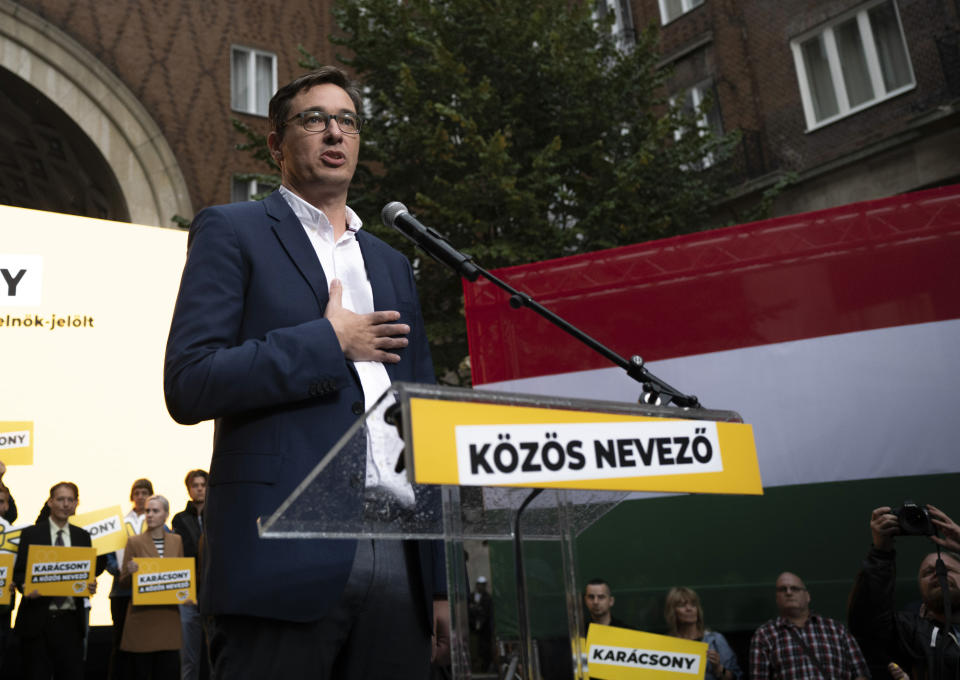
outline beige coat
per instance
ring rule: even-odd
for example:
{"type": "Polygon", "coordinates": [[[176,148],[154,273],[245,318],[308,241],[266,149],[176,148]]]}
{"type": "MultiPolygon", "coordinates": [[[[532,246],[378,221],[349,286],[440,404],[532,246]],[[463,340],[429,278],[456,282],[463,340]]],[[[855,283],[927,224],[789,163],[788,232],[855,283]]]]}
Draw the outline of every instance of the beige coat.
{"type": "MultiPolygon", "coordinates": [[[[132,652],[150,652],[164,650],[178,650],[181,646],[181,630],[179,608],[175,605],[161,605],[133,606],[132,601],[127,611],[121,643],[121,650],[132,652]]],[[[125,550],[122,571],[124,575],[121,583],[130,584],[132,579],[127,569],[133,557],[160,557],[151,538],[147,533],[129,537],[125,550]]],[[[164,557],[183,557],[181,537],[175,533],[165,532],[164,537],[164,557]]]]}

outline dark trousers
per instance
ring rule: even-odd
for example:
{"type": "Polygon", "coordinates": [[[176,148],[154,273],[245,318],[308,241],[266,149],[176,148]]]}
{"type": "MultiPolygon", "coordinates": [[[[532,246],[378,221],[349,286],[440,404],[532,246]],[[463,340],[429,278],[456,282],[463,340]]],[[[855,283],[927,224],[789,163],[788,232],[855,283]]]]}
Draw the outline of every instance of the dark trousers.
{"type": "Polygon", "coordinates": [[[289,678],[313,678],[317,680],[367,680],[428,679],[430,670],[431,632],[426,628],[422,600],[422,590],[415,570],[408,569],[408,562],[416,560],[400,540],[361,540],[349,579],[338,604],[320,621],[302,623],[243,616],[214,616],[210,633],[210,649],[214,678],[219,680],[289,678]]]}
{"type": "Polygon", "coordinates": [[[116,596],[110,598],[111,614],[113,623],[111,648],[108,675],[109,680],[124,680],[130,676],[131,668],[129,654],[120,648],[127,609],[132,596],[116,596]]]}
{"type": "Polygon", "coordinates": [[[134,653],[127,653],[131,672],[129,680],[179,680],[180,676],[179,650],[163,650],[154,652],[134,653]]]}
{"type": "Polygon", "coordinates": [[[24,677],[28,680],[79,680],[83,678],[83,612],[76,610],[63,610],[47,613],[39,634],[20,638],[23,663],[24,677]]]}

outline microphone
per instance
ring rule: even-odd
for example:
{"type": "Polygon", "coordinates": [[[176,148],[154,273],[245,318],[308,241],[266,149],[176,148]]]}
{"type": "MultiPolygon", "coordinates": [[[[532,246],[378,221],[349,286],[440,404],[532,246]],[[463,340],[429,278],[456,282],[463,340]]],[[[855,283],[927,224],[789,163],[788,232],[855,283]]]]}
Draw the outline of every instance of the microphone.
{"type": "Polygon", "coordinates": [[[461,276],[472,282],[478,278],[480,271],[471,261],[471,257],[457,250],[446,241],[443,236],[433,229],[424,225],[411,215],[404,204],[394,201],[384,207],[381,214],[383,225],[395,228],[402,233],[436,261],[449,267],[461,276]]]}

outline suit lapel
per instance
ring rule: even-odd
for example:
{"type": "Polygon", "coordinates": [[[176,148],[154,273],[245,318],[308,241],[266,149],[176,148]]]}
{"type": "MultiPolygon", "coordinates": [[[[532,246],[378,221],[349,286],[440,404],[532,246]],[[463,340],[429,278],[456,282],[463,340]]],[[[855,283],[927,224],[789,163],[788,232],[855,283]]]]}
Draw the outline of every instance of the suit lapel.
{"type": "Polygon", "coordinates": [[[300,222],[279,191],[275,191],[263,201],[268,215],[273,221],[272,228],[288,255],[312,289],[321,307],[324,309],[329,297],[326,277],[315,251],[300,222]]]}
{"type": "MultiPolygon", "coordinates": [[[[374,240],[365,231],[359,230],[356,236],[361,250],[368,279],[372,288],[374,309],[380,311],[398,309],[396,294],[390,278],[386,262],[378,252],[378,243],[374,240]]],[[[395,380],[397,368],[396,364],[386,363],[385,367],[391,382],[395,380]]]]}

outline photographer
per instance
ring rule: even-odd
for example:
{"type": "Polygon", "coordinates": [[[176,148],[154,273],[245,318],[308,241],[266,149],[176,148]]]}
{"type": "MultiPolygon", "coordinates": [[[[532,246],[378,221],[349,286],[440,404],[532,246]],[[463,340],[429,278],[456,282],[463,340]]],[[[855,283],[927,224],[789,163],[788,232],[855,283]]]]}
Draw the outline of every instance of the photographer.
{"type": "Polygon", "coordinates": [[[914,680],[960,679],[960,631],[956,623],[960,618],[960,553],[960,528],[944,512],[930,505],[925,507],[906,504],[896,511],[886,506],[873,509],[870,522],[873,543],[853,591],[850,606],[850,629],[860,642],[875,668],[895,662],[914,680]],[[918,581],[922,604],[918,611],[894,612],[895,561],[894,538],[898,535],[928,535],[938,545],[938,551],[927,555],[920,563],[918,581]],[[947,586],[945,593],[937,572],[938,554],[942,559],[943,573],[947,586]],[[948,612],[953,623],[945,626],[948,612]],[[941,535],[933,535],[936,528],[941,535]]]}

